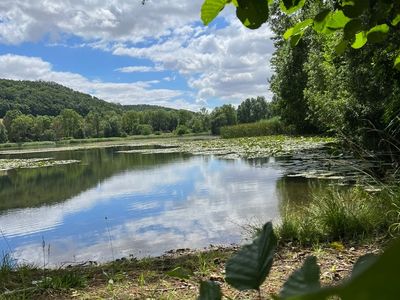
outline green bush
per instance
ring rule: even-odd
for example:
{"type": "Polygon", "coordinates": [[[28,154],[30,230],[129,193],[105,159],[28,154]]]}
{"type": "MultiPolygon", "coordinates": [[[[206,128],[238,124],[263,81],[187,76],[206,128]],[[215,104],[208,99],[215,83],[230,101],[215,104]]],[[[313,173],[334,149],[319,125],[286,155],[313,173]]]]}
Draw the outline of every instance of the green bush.
{"type": "Polygon", "coordinates": [[[153,129],[151,125],[144,124],[140,124],[139,126],[138,124],[138,130],[141,135],[150,135],[153,131],[153,129]]]}
{"type": "Polygon", "coordinates": [[[263,136],[281,134],[285,134],[290,133],[290,130],[283,125],[279,118],[272,118],[270,119],[261,121],[253,123],[240,124],[231,126],[225,126],[220,129],[220,133],[221,137],[226,138],[248,137],[257,136],[263,136]]]}
{"type": "Polygon", "coordinates": [[[185,134],[190,133],[190,131],[188,127],[184,125],[181,125],[177,126],[177,127],[175,131],[176,134],[180,136],[185,134]]]}

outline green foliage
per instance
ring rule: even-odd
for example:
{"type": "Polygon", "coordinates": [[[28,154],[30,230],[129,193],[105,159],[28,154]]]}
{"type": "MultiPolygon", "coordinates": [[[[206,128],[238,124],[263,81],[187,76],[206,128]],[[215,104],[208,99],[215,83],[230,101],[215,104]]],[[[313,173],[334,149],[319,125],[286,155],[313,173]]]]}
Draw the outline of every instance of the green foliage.
{"type": "Polygon", "coordinates": [[[78,92],[58,84],[51,82],[35,81],[19,81],[0,79],[0,117],[3,117],[9,110],[18,110],[25,114],[57,116],[65,109],[73,109],[81,115],[85,116],[91,111],[99,111],[103,112],[112,111],[122,111],[123,107],[120,105],[109,103],[86,94],[78,92]]]}
{"type": "Polygon", "coordinates": [[[138,133],[142,135],[150,135],[153,131],[153,129],[151,125],[145,124],[140,124],[142,125],[138,125],[138,133]]]}
{"type": "Polygon", "coordinates": [[[32,116],[28,115],[20,115],[12,121],[12,122],[9,134],[10,141],[16,142],[18,143],[22,142],[31,141],[33,137],[33,133],[34,119],[32,116]]]}
{"type": "Polygon", "coordinates": [[[237,254],[227,261],[226,268],[226,281],[232,286],[239,290],[249,290],[251,289],[258,290],[268,275],[272,265],[275,249],[277,245],[277,239],[273,231],[272,223],[265,224],[258,237],[254,240],[252,244],[244,246],[239,250],[237,254]]]}
{"type": "Polygon", "coordinates": [[[87,282],[85,277],[81,275],[76,272],[70,271],[65,271],[60,274],[55,275],[51,277],[47,277],[38,283],[38,287],[42,289],[62,290],[67,289],[72,289],[81,288],[85,287],[87,282]]]}
{"type": "Polygon", "coordinates": [[[302,267],[292,273],[288,279],[284,284],[280,292],[279,297],[284,299],[296,296],[300,296],[304,294],[319,290],[321,286],[319,281],[320,277],[320,269],[318,265],[315,257],[311,256],[307,257],[302,267]]]}
{"type": "Polygon", "coordinates": [[[200,294],[198,298],[198,300],[218,300],[222,299],[222,293],[219,284],[213,281],[202,281],[200,285],[200,294]]]}
{"type": "Polygon", "coordinates": [[[176,128],[175,133],[179,136],[186,134],[191,132],[190,131],[188,127],[184,125],[180,125],[176,128]]]}
{"type": "Polygon", "coordinates": [[[221,137],[226,138],[248,137],[273,135],[284,134],[290,133],[290,130],[285,127],[279,119],[276,117],[268,120],[263,120],[255,123],[241,124],[230,126],[225,126],[220,129],[220,133],[221,137]]]}
{"type": "MultiPolygon", "coordinates": [[[[400,251],[400,239],[396,239],[379,258],[372,255],[361,257],[354,266],[351,277],[338,284],[321,287],[320,280],[320,271],[315,257],[308,257],[301,268],[293,272],[284,284],[279,296],[274,296],[274,299],[289,300],[310,300],[335,299],[338,297],[343,300],[397,299],[400,292],[400,287],[398,283],[398,271],[400,268],[400,260],[398,254],[400,251]]],[[[226,270],[226,281],[230,283],[228,278],[236,278],[235,283],[233,286],[241,290],[243,289],[252,288],[258,289],[261,284],[256,281],[249,283],[248,274],[248,265],[255,265],[255,269],[259,271],[264,270],[265,265],[268,264],[268,271],[271,266],[275,248],[271,250],[268,257],[271,257],[271,263],[266,263],[267,259],[261,259],[262,255],[255,256],[247,255],[241,258],[240,267],[226,270]]],[[[223,295],[218,284],[214,282],[201,282],[200,295],[198,299],[207,300],[222,299],[223,295]]],[[[267,232],[263,230],[261,234],[266,240],[271,239],[275,239],[271,224],[267,223],[263,228],[270,227],[267,232]]],[[[242,253],[250,250],[249,246],[244,246],[239,252],[242,257],[242,253]]],[[[260,244],[256,242],[261,237],[257,237],[253,244],[260,244]]]]}
{"type": "Polygon", "coordinates": [[[345,191],[340,191],[333,188],[327,190],[316,192],[312,195],[312,199],[310,203],[297,206],[293,203],[283,204],[281,212],[281,223],[277,229],[277,233],[281,240],[286,241],[294,241],[304,244],[309,244],[317,242],[323,242],[339,240],[359,239],[376,234],[387,232],[392,224],[396,221],[396,214],[387,214],[392,211],[392,207],[396,194],[390,195],[391,191],[384,191],[373,195],[356,188],[345,191]]]}
{"type": "Polygon", "coordinates": [[[205,0],[201,9],[201,18],[204,24],[207,25],[217,17],[220,12],[224,9],[226,4],[231,3],[236,7],[236,15],[241,22],[247,27],[251,29],[255,29],[260,27],[264,23],[267,21],[269,14],[269,6],[270,0],[205,0]]]}
{"type": "Polygon", "coordinates": [[[0,121],[0,144],[2,143],[6,143],[8,140],[7,130],[6,130],[5,126],[4,126],[2,121],[0,121]]]}
{"type": "Polygon", "coordinates": [[[266,102],[264,97],[258,97],[255,99],[253,98],[247,99],[241,103],[238,107],[237,111],[237,115],[238,123],[250,123],[258,121],[264,119],[270,118],[272,115],[270,104],[266,102]]]}
{"type": "Polygon", "coordinates": [[[237,123],[237,117],[235,108],[231,105],[225,105],[215,108],[211,114],[210,118],[211,130],[212,134],[217,135],[220,133],[220,128],[224,126],[226,126],[233,125],[237,123]]]}

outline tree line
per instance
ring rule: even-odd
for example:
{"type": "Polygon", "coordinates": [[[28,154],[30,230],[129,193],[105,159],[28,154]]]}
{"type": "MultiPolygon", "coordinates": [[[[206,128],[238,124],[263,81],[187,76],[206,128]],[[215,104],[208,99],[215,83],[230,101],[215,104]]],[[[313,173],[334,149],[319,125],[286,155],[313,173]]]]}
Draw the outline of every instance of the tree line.
{"type": "MultiPolygon", "coordinates": [[[[270,26],[275,34],[274,38],[276,50],[271,61],[275,73],[271,81],[271,88],[274,93],[273,104],[281,118],[285,122],[293,125],[298,132],[331,132],[352,140],[362,145],[370,147],[382,146],[384,141],[398,149],[400,134],[400,71],[393,67],[393,50],[395,46],[400,44],[400,30],[392,30],[388,32],[385,39],[375,43],[371,42],[366,44],[360,49],[346,48],[339,55],[337,47],[338,35],[347,35],[354,21],[345,26],[344,33],[330,34],[320,34],[311,30],[307,31],[293,48],[284,38],[284,33],[293,26],[314,16],[323,9],[333,10],[337,1],[324,1],[310,0],[305,3],[303,8],[295,14],[287,15],[281,12],[276,4],[272,7],[273,13],[276,17],[268,19],[270,26]]],[[[366,24],[379,15],[371,11],[367,11],[356,21],[366,24]]]]}
{"type": "Polygon", "coordinates": [[[210,132],[216,135],[220,133],[220,127],[244,123],[249,123],[269,118],[273,115],[271,105],[262,97],[245,99],[236,109],[233,105],[223,105],[210,112],[204,108],[196,113],[185,110],[173,110],[157,109],[141,111],[130,110],[122,113],[118,113],[114,111],[105,112],[91,111],[84,117],[72,109],[64,109],[58,116],[24,114],[19,110],[10,110],[6,112],[2,122],[0,122],[0,143],[4,142],[53,141],[71,138],[79,139],[88,138],[115,137],[122,137],[130,135],[148,135],[153,133],[157,134],[169,132],[174,132],[179,135],[190,133],[210,132]]]}

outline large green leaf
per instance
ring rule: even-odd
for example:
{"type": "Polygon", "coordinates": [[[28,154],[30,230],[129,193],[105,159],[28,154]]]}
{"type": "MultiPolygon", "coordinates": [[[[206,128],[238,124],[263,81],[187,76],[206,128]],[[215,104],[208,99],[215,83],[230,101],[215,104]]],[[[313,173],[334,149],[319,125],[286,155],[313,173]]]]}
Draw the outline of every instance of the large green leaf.
{"type": "Polygon", "coordinates": [[[313,20],[311,19],[307,19],[303,21],[298,23],[293,27],[288,29],[284,34],[284,38],[287,39],[289,39],[292,35],[296,35],[301,33],[305,31],[312,23],[313,25],[313,20]]]}
{"type": "Polygon", "coordinates": [[[352,20],[348,22],[345,26],[343,30],[344,32],[344,38],[348,40],[351,40],[357,33],[361,32],[363,28],[362,23],[363,22],[359,19],[352,19],[352,20]]]}
{"type": "Polygon", "coordinates": [[[351,47],[355,49],[359,49],[363,47],[366,44],[367,40],[367,36],[365,31],[361,31],[363,32],[359,32],[355,37],[355,41],[352,43],[351,47]]]}
{"type": "Polygon", "coordinates": [[[257,29],[268,20],[269,12],[269,4],[268,0],[237,0],[238,4],[236,11],[237,16],[242,23],[247,27],[251,29],[257,29]]]}
{"type": "Polygon", "coordinates": [[[314,256],[309,256],[306,260],[301,268],[292,273],[288,279],[284,284],[282,289],[280,293],[280,297],[285,298],[302,295],[314,290],[317,291],[320,289],[320,269],[314,256]]]}
{"type": "Polygon", "coordinates": [[[307,294],[290,297],[284,299],[297,300],[318,300],[325,299],[332,296],[339,296],[341,300],[374,300],[378,299],[391,300],[398,300],[400,293],[400,286],[399,282],[400,274],[400,239],[398,239],[378,258],[373,261],[369,258],[364,257],[357,262],[352,276],[345,282],[340,285],[332,287],[322,288],[318,291],[311,291],[307,294]]]}
{"type": "Polygon", "coordinates": [[[381,24],[372,28],[368,31],[367,36],[368,41],[375,43],[378,43],[383,41],[387,38],[389,31],[389,26],[386,24],[381,24]]]}
{"type": "Polygon", "coordinates": [[[201,18],[204,24],[204,25],[208,25],[211,21],[213,21],[224,8],[226,4],[230,2],[229,0],[205,0],[202,6],[201,11],[201,18]]]}
{"type": "Polygon", "coordinates": [[[358,17],[367,9],[369,5],[369,1],[367,0],[345,0],[343,1],[342,2],[342,9],[344,13],[347,17],[354,18],[358,17]]]}
{"type": "Polygon", "coordinates": [[[352,273],[352,277],[355,277],[361,274],[367,269],[374,263],[375,263],[378,258],[376,255],[372,254],[367,254],[359,258],[353,267],[352,273]]]}
{"type": "Polygon", "coordinates": [[[314,21],[313,29],[318,32],[322,32],[325,30],[326,24],[330,17],[331,13],[332,12],[328,9],[324,9],[315,16],[314,21]]]}
{"type": "Polygon", "coordinates": [[[280,6],[283,12],[284,12],[287,14],[291,14],[293,13],[304,6],[305,0],[281,0],[280,2],[280,6]]]}
{"type": "Polygon", "coordinates": [[[329,18],[326,23],[326,29],[331,31],[335,31],[344,28],[345,26],[351,19],[345,16],[343,12],[344,11],[338,10],[330,14],[329,18]]]}
{"type": "Polygon", "coordinates": [[[267,277],[271,268],[277,243],[277,239],[273,231],[272,223],[268,222],[263,228],[259,236],[254,240],[252,244],[243,246],[238,252],[237,254],[227,261],[226,268],[226,281],[232,286],[239,290],[243,290],[258,289],[267,277]]]}
{"type": "Polygon", "coordinates": [[[198,298],[198,300],[221,300],[222,298],[222,293],[219,284],[215,282],[211,281],[202,281],[200,285],[200,294],[198,298]]]}

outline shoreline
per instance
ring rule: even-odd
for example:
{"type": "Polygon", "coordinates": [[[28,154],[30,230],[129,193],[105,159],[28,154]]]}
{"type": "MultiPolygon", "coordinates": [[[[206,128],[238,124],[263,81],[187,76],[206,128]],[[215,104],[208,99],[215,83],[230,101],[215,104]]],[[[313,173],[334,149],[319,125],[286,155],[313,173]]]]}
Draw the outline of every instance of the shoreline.
{"type": "MultiPolygon", "coordinates": [[[[240,248],[236,245],[228,247],[214,246],[204,249],[195,250],[187,249],[176,249],[167,252],[163,255],[156,257],[137,259],[133,257],[100,264],[89,262],[83,265],[71,266],[55,269],[32,268],[20,266],[21,270],[10,271],[2,281],[0,299],[4,299],[24,293],[27,298],[44,299],[102,299],[106,298],[121,299],[197,299],[200,280],[210,280],[218,282],[226,295],[235,299],[251,299],[257,295],[252,292],[239,292],[229,287],[224,281],[224,270],[226,261],[240,248]],[[16,279],[24,272],[24,283],[16,279]]],[[[311,255],[316,256],[321,269],[321,279],[324,284],[331,284],[345,279],[350,273],[353,265],[359,257],[368,253],[380,254],[389,240],[385,237],[356,243],[350,241],[346,243],[337,242],[321,244],[312,246],[300,246],[292,243],[280,244],[276,252],[270,276],[261,288],[263,294],[272,295],[278,293],[282,285],[290,274],[304,262],[305,258],[311,255]]]]}

